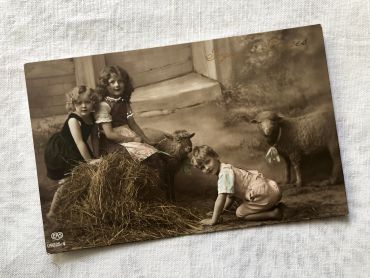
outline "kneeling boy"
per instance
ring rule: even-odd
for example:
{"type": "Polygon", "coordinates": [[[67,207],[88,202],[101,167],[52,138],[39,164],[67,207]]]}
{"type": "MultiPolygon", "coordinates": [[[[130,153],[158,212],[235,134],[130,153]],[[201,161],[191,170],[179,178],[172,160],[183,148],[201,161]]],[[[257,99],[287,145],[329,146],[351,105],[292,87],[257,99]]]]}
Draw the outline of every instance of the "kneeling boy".
{"type": "Polygon", "coordinates": [[[194,147],[191,160],[192,164],[206,174],[218,175],[218,196],[215,202],[213,214],[211,219],[205,219],[200,222],[204,225],[216,225],[222,212],[230,207],[234,201],[234,197],[241,199],[244,202],[236,209],[236,216],[241,219],[252,221],[274,220],[282,218],[282,214],[281,209],[277,206],[282,196],[281,192],[276,182],[266,178],[260,173],[254,170],[244,170],[221,162],[217,153],[207,145],[194,147]]]}

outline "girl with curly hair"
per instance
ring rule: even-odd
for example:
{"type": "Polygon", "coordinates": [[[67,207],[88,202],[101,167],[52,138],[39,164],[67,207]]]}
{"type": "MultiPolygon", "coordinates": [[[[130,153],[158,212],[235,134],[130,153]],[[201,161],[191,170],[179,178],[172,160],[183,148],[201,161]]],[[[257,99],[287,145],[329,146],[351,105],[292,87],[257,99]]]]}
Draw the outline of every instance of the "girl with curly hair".
{"type": "Polygon", "coordinates": [[[98,110],[95,114],[95,121],[99,126],[100,135],[99,148],[99,154],[104,155],[115,151],[123,146],[129,150],[130,154],[142,161],[158,151],[153,146],[149,146],[154,144],[146,136],[134,119],[132,110],[130,105],[131,95],[134,90],[130,77],[126,71],[118,66],[106,66],[100,73],[96,90],[102,98],[98,110]]]}

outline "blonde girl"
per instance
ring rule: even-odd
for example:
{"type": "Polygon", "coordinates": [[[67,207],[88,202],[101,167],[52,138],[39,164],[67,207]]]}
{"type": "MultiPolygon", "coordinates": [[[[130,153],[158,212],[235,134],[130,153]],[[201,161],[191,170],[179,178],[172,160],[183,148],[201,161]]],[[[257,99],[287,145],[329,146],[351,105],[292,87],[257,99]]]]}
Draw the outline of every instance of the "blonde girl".
{"type": "Polygon", "coordinates": [[[95,91],[85,86],[76,87],[66,94],[67,100],[66,107],[69,114],[61,130],[53,135],[52,135],[47,144],[45,150],[44,157],[47,170],[47,176],[51,179],[56,180],[60,180],[66,177],[74,166],[80,162],[88,161],[94,158],[91,150],[87,142],[92,130],[94,122],[93,115],[95,108],[99,103],[99,97],[95,91]]]}

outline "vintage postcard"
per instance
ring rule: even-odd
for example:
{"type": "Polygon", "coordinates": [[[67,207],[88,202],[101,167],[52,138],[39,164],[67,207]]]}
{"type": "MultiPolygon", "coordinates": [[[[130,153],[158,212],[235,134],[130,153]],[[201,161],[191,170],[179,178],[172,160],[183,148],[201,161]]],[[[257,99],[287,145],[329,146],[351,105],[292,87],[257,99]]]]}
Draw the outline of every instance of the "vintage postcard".
{"type": "Polygon", "coordinates": [[[25,64],[25,74],[31,118],[47,253],[53,253],[130,242],[147,240],[327,217],[347,215],[348,210],[322,30],[320,24],[277,31],[146,49],[25,64]]]}

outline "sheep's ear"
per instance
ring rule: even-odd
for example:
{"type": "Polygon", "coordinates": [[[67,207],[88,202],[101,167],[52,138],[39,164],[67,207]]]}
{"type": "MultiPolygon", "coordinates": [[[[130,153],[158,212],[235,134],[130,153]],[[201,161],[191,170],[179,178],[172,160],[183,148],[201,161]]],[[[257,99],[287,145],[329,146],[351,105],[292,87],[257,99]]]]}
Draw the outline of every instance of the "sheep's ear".
{"type": "Polygon", "coordinates": [[[193,167],[198,168],[197,165],[198,167],[198,164],[193,156],[190,160],[190,162],[193,167]]]}
{"type": "Polygon", "coordinates": [[[174,139],[173,135],[165,133],[164,136],[168,139],[173,140],[174,139]]]}
{"type": "Polygon", "coordinates": [[[250,119],[250,123],[255,124],[259,123],[258,122],[256,119],[252,119],[251,121],[250,119]]]}
{"type": "Polygon", "coordinates": [[[277,114],[275,119],[278,121],[280,121],[284,119],[285,117],[283,114],[279,113],[277,114]]]}
{"type": "Polygon", "coordinates": [[[192,138],[195,134],[196,133],[191,133],[188,138],[192,138]]]}

